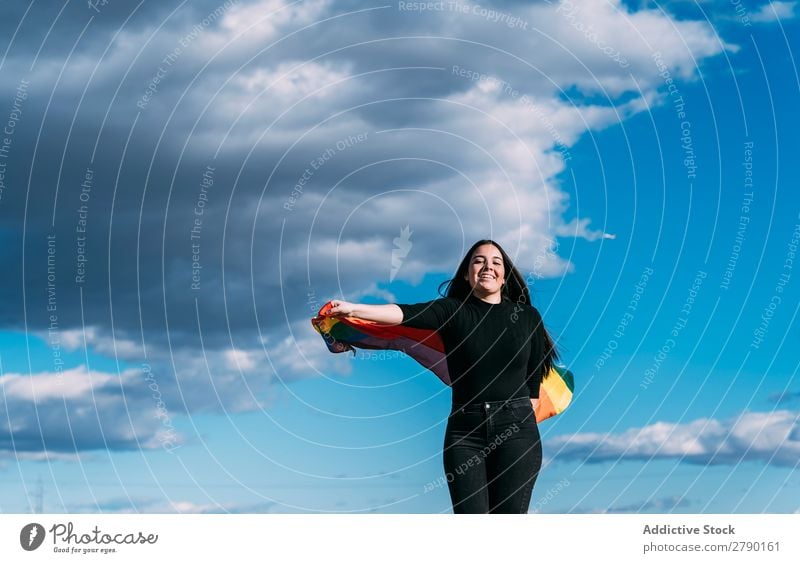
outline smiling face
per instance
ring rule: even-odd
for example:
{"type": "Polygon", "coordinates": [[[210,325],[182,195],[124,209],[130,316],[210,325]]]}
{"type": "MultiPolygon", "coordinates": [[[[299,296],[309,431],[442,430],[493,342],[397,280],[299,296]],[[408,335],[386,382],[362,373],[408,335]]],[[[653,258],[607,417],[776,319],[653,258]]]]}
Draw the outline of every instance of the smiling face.
{"type": "Polygon", "coordinates": [[[490,244],[485,244],[477,247],[470,258],[466,274],[464,276],[476,296],[483,298],[494,295],[499,296],[505,280],[505,270],[502,256],[498,248],[490,244]]]}

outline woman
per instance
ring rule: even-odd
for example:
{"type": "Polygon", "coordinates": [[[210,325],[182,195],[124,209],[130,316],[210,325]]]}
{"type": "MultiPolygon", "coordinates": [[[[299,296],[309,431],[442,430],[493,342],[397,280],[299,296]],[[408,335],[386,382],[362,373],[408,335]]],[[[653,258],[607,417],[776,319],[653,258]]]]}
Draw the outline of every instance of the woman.
{"type": "Polygon", "coordinates": [[[478,240],[463,258],[453,279],[449,281],[446,297],[415,304],[368,305],[332,300],[329,315],[354,317],[381,323],[436,330],[443,342],[452,383],[452,406],[445,433],[443,461],[454,513],[526,513],[542,460],[540,436],[534,414],[543,373],[547,374],[558,355],[552,340],[545,329],[539,312],[532,306],[528,289],[518,271],[499,244],[491,240],[478,240]]]}

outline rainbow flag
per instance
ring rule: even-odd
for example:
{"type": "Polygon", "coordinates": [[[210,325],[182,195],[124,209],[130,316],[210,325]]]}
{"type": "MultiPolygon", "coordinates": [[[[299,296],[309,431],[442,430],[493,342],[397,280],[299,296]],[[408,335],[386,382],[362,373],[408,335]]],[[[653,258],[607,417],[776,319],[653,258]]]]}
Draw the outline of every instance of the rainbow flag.
{"type": "MultiPolygon", "coordinates": [[[[451,385],[443,343],[438,333],[434,330],[413,328],[399,325],[387,325],[355,318],[325,316],[331,305],[330,300],[319,311],[317,316],[311,319],[311,323],[317,332],[321,334],[331,352],[336,353],[352,351],[355,356],[355,348],[367,349],[398,350],[407,354],[423,366],[431,371],[446,385],[451,385]]],[[[554,366],[541,384],[539,402],[536,412],[536,421],[540,422],[564,411],[571,402],[574,388],[573,373],[563,366],[554,366]]]]}

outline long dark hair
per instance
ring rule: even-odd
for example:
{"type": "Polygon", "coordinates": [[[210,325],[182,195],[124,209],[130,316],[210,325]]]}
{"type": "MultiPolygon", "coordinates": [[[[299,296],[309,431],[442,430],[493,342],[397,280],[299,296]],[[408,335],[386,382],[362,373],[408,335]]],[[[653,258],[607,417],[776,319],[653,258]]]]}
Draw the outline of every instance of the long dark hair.
{"type": "MultiPolygon", "coordinates": [[[[453,278],[445,281],[440,284],[438,292],[442,296],[442,287],[446,286],[444,296],[455,298],[462,302],[466,300],[472,292],[472,288],[464,277],[468,270],[470,259],[477,248],[482,245],[489,244],[497,248],[502,256],[506,278],[501,291],[502,300],[515,302],[521,305],[532,305],[530,294],[524,279],[500,244],[490,239],[481,239],[474,243],[462,259],[453,278]]],[[[544,356],[541,366],[544,377],[548,375],[555,362],[560,358],[554,342],[543,323],[542,328],[544,356]]]]}

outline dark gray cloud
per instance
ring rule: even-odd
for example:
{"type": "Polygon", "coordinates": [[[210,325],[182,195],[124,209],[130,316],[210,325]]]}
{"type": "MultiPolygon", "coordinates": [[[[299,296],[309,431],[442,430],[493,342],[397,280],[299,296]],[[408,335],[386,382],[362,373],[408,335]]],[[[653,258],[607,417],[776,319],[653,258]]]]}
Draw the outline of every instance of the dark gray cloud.
{"type": "Polygon", "coordinates": [[[163,2],[119,2],[112,0],[91,0],[91,2],[53,2],[7,3],[3,5],[0,23],[0,34],[9,41],[3,45],[3,52],[8,51],[8,58],[12,60],[19,58],[31,63],[31,53],[38,53],[42,59],[62,59],[74,47],[75,52],[92,51],[96,54],[110,42],[113,36],[121,31],[135,33],[165,25],[168,29],[175,25],[192,24],[217,8],[222,2],[215,0],[170,0],[163,2]],[[87,25],[87,31],[80,35],[87,25]]]}

